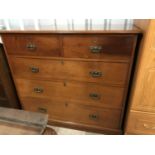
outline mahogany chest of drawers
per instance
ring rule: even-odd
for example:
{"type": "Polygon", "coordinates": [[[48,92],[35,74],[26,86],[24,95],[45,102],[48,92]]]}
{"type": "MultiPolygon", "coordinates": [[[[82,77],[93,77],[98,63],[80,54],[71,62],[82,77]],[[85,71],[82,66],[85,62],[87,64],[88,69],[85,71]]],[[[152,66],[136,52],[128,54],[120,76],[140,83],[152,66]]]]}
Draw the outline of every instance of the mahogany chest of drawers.
{"type": "Polygon", "coordinates": [[[49,124],[69,127],[79,129],[105,133],[104,134],[122,134],[122,121],[124,114],[124,110],[129,81],[130,77],[130,73],[134,56],[138,33],[135,31],[125,31],[120,33],[114,32],[104,33],[104,31],[98,32],[63,32],[40,31],[16,32],[6,32],[8,31],[2,33],[2,38],[5,48],[6,53],[15,83],[22,107],[26,110],[33,111],[37,111],[49,114],[49,124]]]}

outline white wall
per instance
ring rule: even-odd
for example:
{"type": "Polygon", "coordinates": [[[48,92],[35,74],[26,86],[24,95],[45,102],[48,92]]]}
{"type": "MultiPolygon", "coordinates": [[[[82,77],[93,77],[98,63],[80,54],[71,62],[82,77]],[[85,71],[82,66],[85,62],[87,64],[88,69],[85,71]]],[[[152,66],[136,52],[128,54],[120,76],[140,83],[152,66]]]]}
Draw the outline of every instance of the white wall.
{"type": "Polygon", "coordinates": [[[122,29],[124,26],[131,25],[133,21],[132,19],[80,19],[82,20],[74,19],[68,19],[64,20],[52,19],[20,19],[22,20],[16,19],[0,19],[0,29],[15,30],[33,30],[33,29],[37,30],[41,29],[60,30],[72,30],[89,29],[87,30],[94,29],[122,29]]]}

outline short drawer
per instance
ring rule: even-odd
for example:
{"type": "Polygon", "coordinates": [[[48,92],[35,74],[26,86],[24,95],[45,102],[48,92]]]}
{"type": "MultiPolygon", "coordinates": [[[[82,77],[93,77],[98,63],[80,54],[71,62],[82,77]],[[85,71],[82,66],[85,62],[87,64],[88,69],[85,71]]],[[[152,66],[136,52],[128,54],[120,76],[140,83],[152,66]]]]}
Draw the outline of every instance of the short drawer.
{"type": "Polygon", "coordinates": [[[10,57],[10,60],[14,75],[19,78],[37,79],[48,80],[54,79],[65,80],[74,80],[84,82],[93,82],[105,84],[110,84],[119,85],[123,86],[126,85],[126,81],[128,74],[129,64],[127,63],[109,63],[93,61],[74,61],[47,59],[30,59],[24,58],[10,57]]]}
{"type": "Polygon", "coordinates": [[[98,84],[83,83],[77,82],[71,82],[63,81],[65,82],[57,81],[49,81],[51,82],[44,81],[34,80],[16,79],[17,86],[19,93],[21,97],[28,97],[47,98],[53,100],[58,100],[68,102],[74,102],[78,104],[90,105],[99,107],[103,107],[116,108],[120,109],[122,108],[124,93],[124,88],[115,87],[105,86],[98,84]]]}
{"type": "Polygon", "coordinates": [[[120,121],[121,111],[119,110],[112,110],[100,108],[97,108],[83,105],[69,104],[71,103],[66,104],[61,102],[53,103],[49,103],[51,102],[43,99],[31,98],[21,98],[22,105],[25,110],[42,112],[44,113],[48,113],[49,115],[49,121],[52,120],[66,121],[68,123],[81,123],[89,125],[98,126],[108,128],[120,129],[120,121]]]}
{"type": "Polygon", "coordinates": [[[52,56],[54,57],[61,56],[60,45],[60,43],[59,36],[53,35],[37,34],[30,35],[32,34],[24,34],[26,35],[20,34],[5,34],[7,35],[2,35],[2,38],[8,54],[20,55],[25,56],[52,56]]]}
{"type": "Polygon", "coordinates": [[[126,133],[129,134],[155,134],[155,114],[153,113],[144,112],[132,111],[130,114],[128,121],[126,133]]]}
{"type": "Polygon", "coordinates": [[[81,58],[100,59],[119,60],[125,60],[129,59],[134,49],[135,44],[136,40],[136,36],[134,35],[67,35],[63,37],[63,44],[64,52],[64,56],[70,58],[72,57],[77,58],[81,58]]]}

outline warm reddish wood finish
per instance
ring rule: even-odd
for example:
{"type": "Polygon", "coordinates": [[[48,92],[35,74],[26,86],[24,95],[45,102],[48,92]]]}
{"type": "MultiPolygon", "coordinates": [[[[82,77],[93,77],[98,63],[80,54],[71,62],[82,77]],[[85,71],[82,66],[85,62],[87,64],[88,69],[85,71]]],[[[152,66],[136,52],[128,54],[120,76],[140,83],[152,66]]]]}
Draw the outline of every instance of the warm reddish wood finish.
{"type": "Polygon", "coordinates": [[[87,124],[91,126],[93,126],[93,125],[101,127],[119,129],[120,125],[120,117],[121,111],[119,110],[97,108],[95,107],[91,107],[83,105],[71,104],[69,103],[67,104],[59,102],[51,104],[50,102],[46,102],[46,100],[40,99],[41,100],[37,100],[34,98],[24,98],[26,99],[21,98],[22,106],[23,104],[24,109],[35,111],[47,112],[46,111],[46,109],[49,115],[49,121],[53,119],[55,120],[55,119],[63,121],[80,123],[87,124]],[[92,115],[97,116],[92,118],[92,115]]]}
{"type": "Polygon", "coordinates": [[[34,59],[26,58],[10,57],[10,61],[13,71],[14,76],[18,77],[16,78],[21,78],[45,80],[57,79],[62,80],[75,80],[83,82],[93,82],[105,84],[125,86],[129,69],[129,64],[127,63],[110,63],[93,61],[74,61],[72,60],[68,61],[60,59],[59,60],[47,59],[34,59]],[[101,76],[97,77],[93,77],[91,73],[89,72],[93,72],[95,71],[100,72],[103,74],[101,76]],[[32,73],[32,67],[38,68],[40,70],[36,73],[32,73]]]}
{"type": "Polygon", "coordinates": [[[130,59],[131,53],[137,36],[131,35],[65,35],[63,39],[63,43],[64,57],[74,58],[75,57],[84,58],[107,59],[111,60],[130,59]],[[92,46],[98,46],[102,48],[99,52],[93,53],[90,48],[92,46]]]}
{"type": "Polygon", "coordinates": [[[81,30],[51,30],[53,29],[49,30],[38,30],[40,31],[36,30],[2,30],[1,29],[0,34],[57,34],[55,35],[60,34],[66,34],[64,35],[69,34],[96,34],[94,35],[99,34],[120,34],[122,35],[127,34],[131,35],[129,34],[137,34],[142,32],[143,31],[133,24],[134,25],[128,25],[131,27],[129,28],[122,27],[122,23],[121,25],[116,25],[121,27],[120,29],[110,28],[106,29],[102,28],[99,30],[89,30],[85,29],[81,30]]]}
{"type": "Polygon", "coordinates": [[[39,101],[39,99],[46,99],[51,100],[52,104],[54,102],[61,101],[65,103],[69,102],[73,102],[79,104],[89,105],[99,107],[109,107],[114,108],[121,109],[122,107],[123,102],[122,101],[124,93],[124,88],[106,86],[98,84],[82,83],[73,82],[69,81],[49,81],[49,82],[33,80],[17,79],[16,82],[19,93],[21,97],[37,97],[39,101]],[[38,93],[33,90],[36,88],[40,88],[44,91],[38,93]],[[95,96],[92,95],[95,94],[95,96]]]}
{"type": "Polygon", "coordinates": [[[51,35],[15,35],[8,34],[3,36],[3,41],[4,41],[6,46],[5,47],[8,52],[8,54],[20,55],[37,56],[54,56],[56,57],[61,56],[60,45],[59,36],[51,35]],[[30,44],[34,45],[35,47],[30,48],[26,47],[30,45],[30,44]]]}
{"type": "MultiPolygon", "coordinates": [[[[59,125],[80,129],[94,131],[99,131],[103,133],[118,134],[122,133],[122,121],[124,114],[124,110],[126,97],[130,76],[137,38],[139,31],[135,32],[135,31],[119,31],[113,33],[105,31],[95,33],[91,31],[75,32],[45,32],[36,33],[36,31],[32,32],[12,32],[8,31],[8,34],[3,31],[2,38],[6,48],[6,52],[14,79],[21,103],[23,108],[32,111],[48,112],[49,116],[49,123],[59,125]],[[26,55],[22,47],[20,52],[13,51],[10,53],[9,43],[4,40],[7,35],[25,37],[33,35],[35,38],[47,35],[56,35],[59,39],[59,49],[57,51],[58,55],[50,55],[42,50],[42,53],[37,55],[26,55]],[[91,55],[89,46],[97,47],[91,55]]],[[[44,48],[49,49],[50,45],[45,44],[44,48]]],[[[40,40],[39,44],[43,44],[45,42],[40,40]]]]}

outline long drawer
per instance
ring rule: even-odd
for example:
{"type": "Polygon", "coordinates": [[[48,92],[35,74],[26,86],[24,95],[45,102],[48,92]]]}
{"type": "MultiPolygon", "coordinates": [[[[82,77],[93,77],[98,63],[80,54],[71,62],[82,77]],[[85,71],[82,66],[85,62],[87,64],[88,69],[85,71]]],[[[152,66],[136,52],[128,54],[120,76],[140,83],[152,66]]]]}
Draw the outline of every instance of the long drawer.
{"type": "Polygon", "coordinates": [[[17,77],[21,78],[36,79],[49,80],[53,79],[68,80],[73,80],[87,82],[92,82],[110,84],[120,85],[124,86],[126,84],[126,80],[128,75],[128,72],[129,64],[125,63],[111,63],[92,61],[76,61],[48,59],[34,59],[26,58],[10,57],[10,60],[13,71],[13,74],[17,77]]]}
{"type": "Polygon", "coordinates": [[[100,59],[108,59],[112,60],[114,59],[118,60],[129,59],[133,51],[134,45],[135,47],[134,43],[136,39],[136,36],[134,35],[65,35],[63,38],[63,44],[64,56],[67,57],[81,58],[100,59]]]}
{"type": "Polygon", "coordinates": [[[16,79],[16,82],[19,93],[21,97],[35,97],[45,99],[43,98],[53,100],[58,100],[66,102],[73,102],[79,104],[90,105],[100,107],[121,108],[123,103],[124,88],[115,87],[105,86],[98,84],[83,83],[66,81],[65,82],[59,81],[49,81],[51,82],[44,81],[34,80],[16,79]]]}
{"type": "Polygon", "coordinates": [[[33,111],[44,112],[49,114],[49,121],[52,120],[59,120],[64,121],[70,123],[77,123],[75,124],[81,123],[91,125],[99,126],[107,128],[112,128],[119,129],[120,127],[120,122],[121,112],[120,110],[116,110],[91,107],[83,105],[71,104],[70,103],[66,104],[61,102],[53,103],[51,105],[50,101],[44,99],[36,98],[21,98],[21,101],[24,109],[26,110],[33,111]]]}
{"type": "Polygon", "coordinates": [[[153,134],[154,136],[155,132],[155,114],[153,113],[143,112],[135,111],[131,111],[131,112],[129,116],[128,123],[127,134],[153,134]]]}
{"type": "Polygon", "coordinates": [[[58,35],[54,35],[38,34],[28,34],[23,35],[17,34],[6,34],[8,35],[3,35],[3,41],[5,46],[8,53],[9,54],[19,55],[34,56],[51,56],[58,57],[62,55],[61,50],[60,42],[59,37],[58,35]]]}

